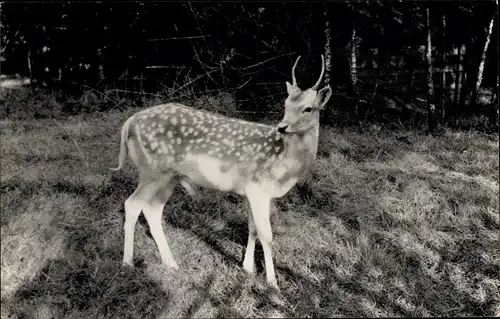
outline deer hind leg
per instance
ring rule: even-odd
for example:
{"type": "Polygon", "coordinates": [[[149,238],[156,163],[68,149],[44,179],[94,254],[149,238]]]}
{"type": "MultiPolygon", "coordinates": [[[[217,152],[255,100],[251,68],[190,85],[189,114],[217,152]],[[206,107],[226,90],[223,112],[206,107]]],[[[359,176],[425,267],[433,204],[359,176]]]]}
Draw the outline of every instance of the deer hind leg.
{"type": "Polygon", "coordinates": [[[263,248],[266,270],[266,275],[267,281],[272,287],[278,288],[275,273],[272,255],[272,230],[270,220],[270,205],[271,199],[265,194],[257,189],[247,193],[248,198],[250,203],[252,216],[257,230],[258,236],[263,248]]]}
{"type": "Polygon", "coordinates": [[[145,187],[144,183],[140,183],[136,190],[134,192],[125,202],[124,206],[125,212],[124,235],[124,246],[123,263],[124,265],[133,266],[133,257],[134,241],[135,227],[138,217],[141,213],[142,209],[139,202],[135,200],[137,196],[141,191],[141,189],[145,187]]]}
{"type": "Polygon", "coordinates": [[[250,273],[254,273],[255,269],[254,268],[254,256],[255,246],[257,235],[257,230],[255,224],[253,220],[253,217],[251,212],[249,212],[248,217],[248,224],[249,232],[247,246],[243,262],[243,267],[246,272],[250,273]]]}
{"type": "Polygon", "coordinates": [[[151,233],[158,247],[163,264],[174,269],[178,269],[178,266],[174,258],[165,236],[162,224],[162,214],[165,205],[171,196],[177,183],[177,180],[171,180],[165,185],[159,189],[156,195],[152,197],[148,204],[143,211],[149,225],[151,233]]]}
{"type": "Polygon", "coordinates": [[[150,211],[149,206],[153,198],[156,197],[160,189],[166,185],[168,185],[173,176],[173,173],[169,173],[157,178],[153,178],[144,176],[141,176],[139,185],[132,195],[126,200],[124,206],[125,212],[124,235],[124,245],[123,264],[126,265],[133,266],[133,256],[134,242],[135,226],[139,216],[142,211],[150,211]]]}

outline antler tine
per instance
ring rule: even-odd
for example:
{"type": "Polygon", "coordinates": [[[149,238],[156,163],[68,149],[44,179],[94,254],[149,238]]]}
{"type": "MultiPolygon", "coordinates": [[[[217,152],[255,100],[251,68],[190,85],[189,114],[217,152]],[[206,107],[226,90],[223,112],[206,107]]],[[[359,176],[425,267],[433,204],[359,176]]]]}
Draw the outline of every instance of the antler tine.
{"type": "Polygon", "coordinates": [[[301,56],[299,55],[295,62],[295,63],[292,68],[292,83],[293,87],[297,87],[297,85],[295,73],[295,69],[301,56]]]}
{"type": "Polygon", "coordinates": [[[315,90],[319,87],[319,86],[322,80],[324,74],[325,68],[324,61],[324,57],[325,56],[321,55],[322,63],[322,68],[321,73],[318,80],[315,85],[310,89],[315,90]]]}

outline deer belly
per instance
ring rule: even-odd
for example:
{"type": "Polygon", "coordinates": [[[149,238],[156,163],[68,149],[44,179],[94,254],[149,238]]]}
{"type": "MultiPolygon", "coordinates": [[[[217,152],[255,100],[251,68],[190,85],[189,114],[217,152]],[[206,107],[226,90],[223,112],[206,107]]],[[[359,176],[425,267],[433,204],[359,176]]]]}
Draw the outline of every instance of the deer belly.
{"type": "Polygon", "coordinates": [[[293,186],[297,183],[298,179],[299,178],[291,178],[284,181],[276,181],[270,182],[270,186],[268,192],[271,196],[273,198],[279,198],[283,196],[288,193],[293,186]]]}
{"type": "Polygon", "coordinates": [[[188,177],[195,183],[201,186],[222,191],[230,191],[238,193],[242,193],[241,186],[243,178],[235,169],[224,169],[225,163],[219,159],[209,156],[204,155],[192,156],[188,155],[181,165],[176,169],[179,173],[188,177]]]}

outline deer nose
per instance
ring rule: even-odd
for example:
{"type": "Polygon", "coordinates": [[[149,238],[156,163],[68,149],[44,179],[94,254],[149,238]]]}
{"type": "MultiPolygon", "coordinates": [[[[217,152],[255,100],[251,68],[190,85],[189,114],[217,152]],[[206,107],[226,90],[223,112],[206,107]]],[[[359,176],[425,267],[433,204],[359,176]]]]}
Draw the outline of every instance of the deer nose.
{"type": "Polygon", "coordinates": [[[287,128],[288,128],[289,125],[285,124],[280,124],[277,129],[279,133],[285,133],[287,128]]]}

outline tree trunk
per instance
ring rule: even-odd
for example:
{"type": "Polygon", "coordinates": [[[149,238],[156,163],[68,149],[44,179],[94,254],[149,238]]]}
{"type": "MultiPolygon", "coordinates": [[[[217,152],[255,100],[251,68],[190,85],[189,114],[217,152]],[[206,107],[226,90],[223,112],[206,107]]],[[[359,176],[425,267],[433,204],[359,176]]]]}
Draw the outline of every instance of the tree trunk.
{"type": "Polygon", "coordinates": [[[332,51],[331,50],[331,30],[329,12],[327,5],[326,3],[324,8],[325,30],[325,50],[324,48],[325,54],[325,70],[324,83],[326,84],[330,84],[331,74],[332,51]]]}
{"type": "Polygon", "coordinates": [[[28,51],[27,58],[28,69],[31,83],[33,80],[32,67],[31,54],[31,47],[28,51]]]}
{"type": "Polygon", "coordinates": [[[356,33],[355,22],[353,22],[352,34],[351,39],[351,69],[350,67],[351,75],[351,82],[354,88],[357,84],[357,65],[356,46],[356,42],[355,44],[356,38],[356,33]]]}
{"type": "MultiPolygon", "coordinates": [[[[331,78],[332,76],[331,72],[332,64],[332,59],[331,36],[331,32],[330,19],[328,7],[328,3],[325,3],[324,8],[325,30],[324,29],[325,41],[325,46],[324,50],[325,60],[325,70],[324,81],[325,85],[330,85],[331,78]]],[[[333,112],[333,108],[327,107],[324,112],[323,116],[326,124],[332,124],[331,120],[333,112]]]]}
{"type": "MultiPolygon", "coordinates": [[[[499,76],[497,72],[496,85],[495,89],[492,95],[491,104],[490,121],[490,125],[494,130],[498,132],[499,126],[499,107],[498,103],[499,85],[499,76]]],[[[500,46],[498,40],[496,42],[497,46],[496,51],[497,61],[499,57],[500,46]]],[[[495,1],[495,2],[497,6],[497,11],[498,9],[498,0],[495,1]]]]}
{"type": "Polygon", "coordinates": [[[103,49],[99,48],[97,50],[97,61],[98,59],[97,73],[98,83],[101,84],[102,84],[105,79],[104,70],[103,53],[103,49]]]}
{"type": "Polygon", "coordinates": [[[499,107],[498,103],[499,79],[498,73],[497,75],[496,86],[492,94],[491,103],[491,107],[489,123],[491,128],[495,130],[498,130],[499,126],[499,107]]]}
{"type": "Polygon", "coordinates": [[[468,53],[467,45],[463,43],[462,47],[461,58],[461,67],[462,69],[460,81],[459,106],[458,107],[459,113],[463,112],[466,103],[468,90],[469,89],[468,76],[468,69],[467,65],[466,56],[468,53]]]}
{"type": "MultiPolygon", "coordinates": [[[[416,50],[414,41],[411,41],[405,49],[404,54],[406,61],[406,66],[408,74],[408,81],[403,90],[403,119],[406,120],[410,118],[411,112],[411,108],[407,106],[411,102],[410,98],[413,93],[413,88],[415,76],[414,77],[414,72],[418,67],[418,63],[420,59],[416,50]]],[[[415,9],[410,9],[408,13],[405,18],[404,22],[405,28],[409,28],[405,32],[409,37],[411,33],[411,26],[415,25],[415,9]]]]}
{"type": "Polygon", "coordinates": [[[461,46],[457,47],[457,60],[455,76],[455,85],[454,98],[453,100],[454,104],[458,105],[459,104],[459,100],[461,87],[461,78],[463,70],[463,66],[462,62],[463,60],[462,51],[465,51],[465,46],[463,43],[461,46]]]}
{"type": "Polygon", "coordinates": [[[427,37],[426,50],[427,72],[427,106],[428,110],[427,119],[427,123],[429,132],[433,133],[435,126],[435,115],[434,92],[433,75],[432,56],[431,52],[432,48],[431,36],[430,19],[430,10],[428,7],[426,10],[426,19],[427,37]]]}
{"type": "Polygon", "coordinates": [[[405,109],[407,109],[408,102],[412,89],[414,82],[414,73],[413,69],[410,69],[409,71],[410,77],[408,81],[407,85],[404,91],[403,104],[405,109]]]}
{"type": "Polygon", "coordinates": [[[446,112],[446,91],[447,93],[446,84],[446,73],[447,69],[446,56],[446,16],[447,15],[443,14],[442,19],[442,73],[442,80],[441,97],[440,120],[441,123],[445,122],[444,121],[445,116],[446,112]]]}
{"type": "Polygon", "coordinates": [[[481,86],[482,81],[483,77],[484,66],[486,61],[487,53],[490,41],[495,20],[496,13],[494,13],[490,22],[488,32],[486,36],[486,39],[479,66],[476,81],[475,87],[472,93],[471,102],[470,100],[471,104],[472,105],[476,104],[480,86],[481,86]]]}
{"type": "Polygon", "coordinates": [[[108,42],[106,27],[106,23],[105,19],[101,19],[100,11],[96,11],[96,32],[100,31],[101,35],[97,34],[96,44],[97,44],[96,54],[97,70],[97,84],[102,85],[105,79],[104,66],[104,51],[107,40],[108,42]]]}
{"type": "Polygon", "coordinates": [[[354,19],[353,21],[352,27],[351,42],[350,75],[352,88],[353,98],[353,105],[356,118],[359,118],[359,113],[357,99],[357,79],[358,81],[357,74],[357,66],[356,43],[356,27],[354,19]]]}
{"type": "Polygon", "coordinates": [[[52,87],[52,80],[51,73],[52,73],[50,57],[52,48],[49,44],[49,30],[50,26],[48,23],[42,25],[43,35],[43,45],[41,49],[42,59],[42,85],[50,90],[52,87]]]}

